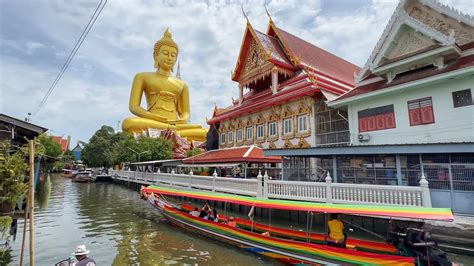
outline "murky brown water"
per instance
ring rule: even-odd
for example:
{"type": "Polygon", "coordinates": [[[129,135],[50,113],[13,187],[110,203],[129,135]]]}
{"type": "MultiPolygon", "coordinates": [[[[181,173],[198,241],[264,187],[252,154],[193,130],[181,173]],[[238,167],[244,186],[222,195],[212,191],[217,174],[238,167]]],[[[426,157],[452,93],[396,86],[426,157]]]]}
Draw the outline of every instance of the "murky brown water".
{"type": "MultiPolygon", "coordinates": [[[[45,202],[48,197],[39,194],[36,200],[35,219],[35,265],[53,265],[57,262],[69,257],[77,245],[86,244],[91,251],[90,256],[94,258],[99,265],[218,265],[280,265],[278,261],[266,258],[214,240],[193,234],[168,224],[154,208],[144,201],[140,200],[137,192],[115,184],[99,183],[83,184],[73,183],[68,179],[63,178],[58,175],[51,175],[51,193],[47,207],[45,202]]],[[[18,265],[19,261],[23,223],[22,219],[18,224],[18,232],[15,240],[10,241],[12,260],[10,265],[18,265]]],[[[474,257],[450,254],[451,259],[465,265],[473,265],[474,257]]],[[[25,253],[28,262],[28,248],[25,253]]]]}

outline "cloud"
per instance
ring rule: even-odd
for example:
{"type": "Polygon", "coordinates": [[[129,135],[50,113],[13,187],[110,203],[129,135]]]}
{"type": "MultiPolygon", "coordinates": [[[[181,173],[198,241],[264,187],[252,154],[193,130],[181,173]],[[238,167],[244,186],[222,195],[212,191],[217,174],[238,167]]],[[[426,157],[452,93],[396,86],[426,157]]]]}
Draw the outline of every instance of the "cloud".
{"type": "MultiPolygon", "coordinates": [[[[35,118],[34,122],[51,129],[55,135],[71,135],[74,140],[87,140],[103,123],[117,128],[117,121],[132,116],[127,109],[132,79],[137,72],[154,71],[152,55],[154,43],[160,38],[167,27],[171,28],[174,38],[180,47],[181,76],[189,84],[191,97],[191,122],[205,125],[205,116],[210,117],[215,103],[222,108],[231,104],[231,97],[238,98],[237,84],[230,79],[238,55],[246,24],[241,11],[241,1],[109,1],[90,33],[41,112],[35,118]]],[[[0,111],[21,118],[36,108],[53,81],[97,6],[98,1],[73,1],[66,5],[61,1],[49,1],[29,2],[30,8],[26,10],[23,4],[13,1],[0,1],[1,17],[0,48],[1,88],[0,111]]],[[[388,21],[397,3],[383,0],[332,1],[272,0],[266,6],[277,26],[360,66],[364,64],[388,21]]],[[[254,28],[265,33],[269,20],[264,7],[265,0],[257,1],[244,1],[244,8],[254,28]]],[[[445,0],[445,2],[473,14],[472,5],[462,0],[445,0]]]]}

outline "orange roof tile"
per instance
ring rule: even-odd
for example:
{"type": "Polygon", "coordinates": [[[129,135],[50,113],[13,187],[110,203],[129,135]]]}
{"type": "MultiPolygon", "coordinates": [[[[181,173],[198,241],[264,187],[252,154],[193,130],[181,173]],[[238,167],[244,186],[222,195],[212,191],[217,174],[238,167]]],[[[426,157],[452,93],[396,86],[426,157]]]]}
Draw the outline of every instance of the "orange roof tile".
{"type": "Polygon", "coordinates": [[[212,150],[183,160],[183,164],[190,164],[213,163],[237,163],[244,162],[267,163],[280,163],[282,159],[280,156],[264,156],[263,150],[256,146],[244,146],[242,147],[230,148],[226,149],[212,150]]]}

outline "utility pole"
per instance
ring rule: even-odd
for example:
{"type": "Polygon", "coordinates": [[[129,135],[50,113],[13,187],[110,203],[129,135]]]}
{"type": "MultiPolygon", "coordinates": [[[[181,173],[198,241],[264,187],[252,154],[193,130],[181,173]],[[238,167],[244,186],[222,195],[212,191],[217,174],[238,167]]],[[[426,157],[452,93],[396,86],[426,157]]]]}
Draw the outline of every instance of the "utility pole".
{"type": "Polygon", "coordinates": [[[34,266],[34,159],[35,153],[34,140],[29,140],[29,164],[30,168],[29,179],[29,194],[28,192],[29,197],[28,202],[29,212],[30,220],[29,218],[30,236],[29,242],[30,252],[30,266],[34,266]]]}

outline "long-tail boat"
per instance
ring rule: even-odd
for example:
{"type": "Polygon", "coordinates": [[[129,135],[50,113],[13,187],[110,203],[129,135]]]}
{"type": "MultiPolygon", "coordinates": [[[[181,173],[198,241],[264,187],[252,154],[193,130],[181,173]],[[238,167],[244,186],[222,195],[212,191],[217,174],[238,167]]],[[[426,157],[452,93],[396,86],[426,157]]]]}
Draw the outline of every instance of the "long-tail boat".
{"type": "MultiPolygon", "coordinates": [[[[141,195],[152,205],[172,224],[196,233],[202,234],[214,239],[220,240],[256,253],[274,258],[290,264],[359,265],[451,265],[442,252],[422,253],[406,251],[409,240],[403,241],[389,241],[385,243],[367,240],[348,238],[346,242],[346,248],[337,247],[326,245],[325,235],[311,232],[303,232],[256,223],[252,220],[236,219],[237,227],[231,226],[225,223],[227,217],[220,215],[219,222],[211,221],[190,215],[191,205],[173,203],[165,198],[166,196],[185,197],[211,201],[236,204],[258,208],[330,214],[334,213],[355,216],[363,216],[401,220],[430,220],[453,221],[452,209],[444,208],[428,208],[333,204],[258,198],[203,191],[195,191],[157,186],[150,186],[141,189],[141,195]],[[265,232],[270,234],[261,234],[265,232]]],[[[425,239],[423,243],[417,243],[422,250],[430,251],[434,248],[432,242],[425,239]]],[[[393,232],[396,239],[407,238],[407,232],[393,232]]]]}

